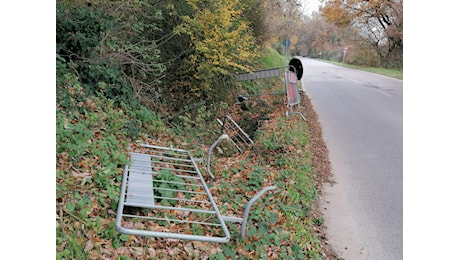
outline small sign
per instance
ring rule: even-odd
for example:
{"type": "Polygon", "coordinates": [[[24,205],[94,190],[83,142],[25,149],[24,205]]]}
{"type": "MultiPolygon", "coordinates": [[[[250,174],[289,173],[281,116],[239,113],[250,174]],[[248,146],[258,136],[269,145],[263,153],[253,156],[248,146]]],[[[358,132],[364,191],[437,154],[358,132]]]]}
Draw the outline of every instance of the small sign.
{"type": "Polygon", "coordinates": [[[293,105],[300,104],[300,95],[297,82],[298,82],[297,76],[294,72],[287,70],[285,70],[285,80],[286,84],[287,100],[287,104],[291,106],[293,105]]]}
{"type": "Polygon", "coordinates": [[[290,40],[288,39],[286,39],[284,43],[285,47],[285,48],[289,48],[289,47],[291,44],[290,40]]]}

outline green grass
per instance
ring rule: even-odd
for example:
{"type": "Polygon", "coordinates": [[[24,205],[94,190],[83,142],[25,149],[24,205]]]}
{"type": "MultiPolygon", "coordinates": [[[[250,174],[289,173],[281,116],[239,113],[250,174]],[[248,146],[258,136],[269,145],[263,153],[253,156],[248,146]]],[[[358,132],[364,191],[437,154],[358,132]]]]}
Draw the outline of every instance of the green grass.
{"type": "Polygon", "coordinates": [[[336,65],[349,68],[361,70],[390,77],[392,77],[398,79],[403,79],[403,70],[401,69],[394,69],[378,68],[361,66],[348,64],[345,63],[332,61],[326,60],[321,59],[321,61],[327,62],[336,65]]]}
{"type": "MultiPolygon", "coordinates": [[[[253,259],[268,259],[268,254],[275,254],[280,259],[321,259],[321,242],[315,234],[315,226],[319,226],[320,221],[313,216],[314,203],[318,198],[317,191],[312,177],[315,173],[311,165],[310,153],[307,148],[311,142],[308,136],[308,125],[304,122],[291,117],[278,116],[271,119],[270,125],[258,133],[254,150],[241,160],[238,168],[234,168],[235,172],[246,173],[240,174],[238,179],[234,179],[232,175],[225,174],[218,176],[221,181],[218,193],[224,203],[229,203],[234,208],[239,208],[243,203],[240,198],[240,194],[233,189],[238,188],[245,193],[252,193],[271,184],[279,187],[276,191],[263,196],[252,209],[245,239],[236,237],[222,247],[223,252],[233,252],[232,259],[248,259],[243,256],[250,253],[253,259]]],[[[237,233],[237,226],[229,224],[230,231],[237,233]]]]}
{"type": "Polygon", "coordinates": [[[270,47],[268,47],[262,52],[262,56],[263,57],[259,58],[259,62],[262,67],[259,69],[266,68],[271,68],[283,66],[287,65],[287,63],[285,59],[285,57],[280,54],[274,49],[270,47]]]}

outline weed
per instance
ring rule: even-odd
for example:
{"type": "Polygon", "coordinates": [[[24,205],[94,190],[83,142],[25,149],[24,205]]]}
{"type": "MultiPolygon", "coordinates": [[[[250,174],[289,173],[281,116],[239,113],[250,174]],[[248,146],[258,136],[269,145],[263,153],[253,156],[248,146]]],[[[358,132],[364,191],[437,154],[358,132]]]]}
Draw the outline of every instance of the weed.
{"type": "Polygon", "coordinates": [[[324,222],[324,220],[320,217],[318,218],[313,219],[313,223],[318,226],[322,226],[324,222]]]}
{"type": "Polygon", "coordinates": [[[264,179],[264,177],[266,174],[265,170],[262,167],[258,166],[254,168],[254,169],[248,176],[248,186],[249,186],[251,190],[258,190],[262,186],[264,179]]]}
{"type": "MultiPolygon", "coordinates": [[[[159,201],[163,205],[167,206],[176,204],[176,200],[170,200],[170,198],[175,198],[177,191],[175,190],[186,190],[185,182],[182,178],[178,177],[172,173],[170,169],[163,169],[158,172],[154,179],[157,181],[153,181],[153,185],[156,197],[160,197],[159,201]]],[[[186,197],[190,200],[190,194],[186,192],[186,197]]]]}

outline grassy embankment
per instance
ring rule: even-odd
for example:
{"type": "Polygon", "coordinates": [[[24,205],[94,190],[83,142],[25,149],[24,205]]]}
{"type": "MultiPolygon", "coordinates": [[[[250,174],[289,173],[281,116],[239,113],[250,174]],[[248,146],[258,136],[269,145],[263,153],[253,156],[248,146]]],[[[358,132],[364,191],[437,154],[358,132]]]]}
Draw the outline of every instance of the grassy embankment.
{"type": "Polygon", "coordinates": [[[361,70],[366,71],[373,73],[395,78],[398,79],[403,79],[403,70],[401,69],[394,69],[378,68],[362,66],[348,64],[340,62],[331,61],[327,60],[322,60],[321,58],[321,61],[327,62],[333,64],[349,68],[361,70]]]}
{"type": "MultiPolygon", "coordinates": [[[[239,238],[239,224],[228,223],[232,236],[230,243],[221,244],[180,241],[123,235],[118,233],[114,226],[123,166],[127,161],[129,146],[133,143],[145,143],[189,149],[197,157],[203,157],[208,144],[199,143],[199,130],[187,135],[186,129],[170,129],[161,119],[160,115],[146,109],[136,102],[115,102],[109,99],[85,92],[77,76],[57,62],[56,151],[56,245],[57,259],[100,259],[106,257],[114,259],[172,259],[185,258],[199,259],[208,256],[212,259],[324,259],[323,244],[318,235],[322,220],[314,213],[317,196],[317,183],[318,173],[312,163],[311,143],[308,124],[296,116],[285,117],[284,96],[267,96],[266,101],[269,105],[261,115],[257,109],[251,113],[257,115],[261,126],[254,134],[255,147],[251,150],[225,158],[217,158],[214,164],[217,181],[208,183],[221,208],[223,214],[242,214],[241,206],[258,190],[268,185],[276,185],[278,190],[261,198],[254,206],[245,239],[239,238]]],[[[263,68],[284,65],[284,58],[272,50],[267,50],[261,62],[263,68]]],[[[268,92],[284,88],[283,82],[278,79],[252,83],[268,92]]],[[[244,125],[245,113],[238,107],[232,107],[235,117],[241,119],[240,125],[244,125]]],[[[201,125],[203,129],[210,128],[209,123],[201,125]]],[[[216,125],[216,137],[219,130],[216,125]]]]}

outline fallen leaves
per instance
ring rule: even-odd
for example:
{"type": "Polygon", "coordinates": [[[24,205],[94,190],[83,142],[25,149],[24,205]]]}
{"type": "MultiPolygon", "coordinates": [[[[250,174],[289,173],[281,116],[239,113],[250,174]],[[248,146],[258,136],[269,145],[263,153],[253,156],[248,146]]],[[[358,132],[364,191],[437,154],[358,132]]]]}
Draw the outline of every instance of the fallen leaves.
{"type": "MultiPolygon", "coordinates": [[[[281,188],[274,194],[266,195],[262,207],[259,200],[254,209],[272,214],[270,225],[264,228],[267,232],[262,234],[259,230],[264,224],[250,219],[247,229],[251,228],[253,235],[247,235],[246,240],[240,240],[238,232],[239,224],[227,224],[233,236],[227,245],[213,243],[133,236],[122,236],[114,231],[115,213],[112,203],[116,205],[117,198],[112,190],[103,190],[94,183],[104,154],[83,157],[74,164],[67,151],[57,154],[57,169],[67,175],[58,178],[58,183],[63,187],[57,202],[57,218],[58,228],[70,236],[78,236],[77,241],[82,251],[87,252],[90,259],[116,259],[120,256],[127,256],[133,259],[209,259],[211,255],[216,255],[224,252],[223,248],[233,251],[237,257],[257,258],[262,255],[270,259],[282,259],[282,252],[291,246],[296,240],[291,234],[297,231],[286,226],[286,216],[277,204],[281,201],[288,201],[289,193],[281,188]],[[88,211],[82,216],[74,212],[79,199],[75,199],[76,195],[87,198],[88,202],[82,206],[88,211]],[[254,246],[262,240],[267,243],[272,240],[265,239],[268,232],[284,238],[277,244],[266,244],[259,247],[254,246]]],[[[216,175],[216,180],[209,180],[210,189],[221,211],[225,210],[225,215],[239,217],[243,215],[244,205],[257,191],[247,189],[250,174],[256,166],[264,169],[259,174],[266,174],[261,178],[261,186],[273,185],[276,181],[283,180],[278,170],[296,170],[289,166],[273,165],[277,155],[296,157],[303,155],[305,152],[312,151],[312,161],[315,166],[318,178],[315,182],[318,186],[330,176],[326,146],[322,143],[321,130],[311,106],[306,104],[311,139],[309,147],[299,147],[291,143],[278,152],[256,148],[228,158],[217,158],[213,164],[216,173],[228,172],[227,177],[216,175]]],[[[188,234],[193,232],[178,225],[161,226],[157,223],[127,222],[123,224],[129,228],[162,230],[188,234]]],[[[268,116],[274,120],[264,120],[264,131],[279,135],[279,128],[275,121],[284,116],[285,108],[281,106],[268,116]]],[[[132,150],[142,152],[143,148],[139,143],[146,143],[169,146],[173,137],[160,136],[156,139],[143,137],[142,141],[133,144],[132,150]]],[[[294,129],[299,122],[295,117],[283,121],[288,129],[294,129]]],[[[92,143],[96,144],[104,135],[103,130],[94,130],[92,143]]],[[[179,218],[193,218],[188,211],[176,211],[179,218]]],[[[57,250],[63,251],[70,246],[67,242],[57,243],[57,250]]],[[[283,185],[289,186],[295,184],[294,180],[284,180],[283,185]]],[[[236,121],[242,116],[236,111],[232,111],[233,117],[236,121]]],[[[106,176],[117,176],[108,172],[112,169],[105,169],[106,176]]],[[[101,179],[101,181],[116,182],[112,179],[101,179]]],[[[200,146],[196,149],[206,150],[205,146],[200,146]]],[[[312,250],[312,246],[308,244],[305,249],[312,250]]],[[[317,231],[320,235],[322,231],[317,227],[317,231]]],[[[322,240],[325,246],[328,241],[322,240]]],[[[86,105],[92,106],[91,102],[86,105]]]]}

